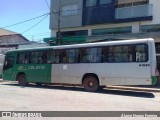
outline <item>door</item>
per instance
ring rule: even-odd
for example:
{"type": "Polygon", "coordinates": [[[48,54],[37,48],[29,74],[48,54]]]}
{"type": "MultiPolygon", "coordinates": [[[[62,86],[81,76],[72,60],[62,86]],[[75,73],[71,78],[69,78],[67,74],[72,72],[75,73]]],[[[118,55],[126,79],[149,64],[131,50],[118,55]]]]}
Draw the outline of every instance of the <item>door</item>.
{"type": "Polygon", "coordinates": [[[15,57],[15,56],[7,54],[5,58],[5,60],[3,68],[3,79],[6,80],[15,80],[15,76],[14,78],[15,75],[14,70],[14,65],[15,59],[14,61],[15,57]]]}

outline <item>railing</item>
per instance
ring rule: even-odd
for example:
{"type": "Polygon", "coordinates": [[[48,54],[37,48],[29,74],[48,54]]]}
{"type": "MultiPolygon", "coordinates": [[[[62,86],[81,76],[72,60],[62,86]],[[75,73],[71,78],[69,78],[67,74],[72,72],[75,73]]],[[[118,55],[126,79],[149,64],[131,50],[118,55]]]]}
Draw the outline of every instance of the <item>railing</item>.
{"type": "Polygon", "coordinates": [[[116,8],[115,15],[115,19],[125,19],[130,18],[143,17],[152,16],[153,14],[152,9],[153,11],[153,6],[152,4],[149,4],[145,5],[141,5],[133,6],[118,8],[116,8]]]}

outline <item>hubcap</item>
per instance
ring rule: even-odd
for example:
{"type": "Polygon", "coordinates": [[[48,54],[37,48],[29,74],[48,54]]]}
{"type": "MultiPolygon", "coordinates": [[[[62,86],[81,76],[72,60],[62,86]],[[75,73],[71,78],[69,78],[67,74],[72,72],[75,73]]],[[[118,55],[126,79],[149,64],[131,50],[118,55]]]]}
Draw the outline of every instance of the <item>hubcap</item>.
{"type": "Polygon", "coordinates": [[[88,84],[90,88],[94,86],[94,84],[91,80],[88,84]]]}

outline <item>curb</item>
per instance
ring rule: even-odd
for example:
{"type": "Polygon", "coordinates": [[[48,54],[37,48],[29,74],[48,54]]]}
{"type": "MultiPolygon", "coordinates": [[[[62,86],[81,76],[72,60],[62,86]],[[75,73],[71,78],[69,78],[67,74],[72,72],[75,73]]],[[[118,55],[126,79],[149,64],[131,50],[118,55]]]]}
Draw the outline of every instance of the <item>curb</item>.
{"type": "Polygon", "coordinates": [[[107,86],[106,88],[112,89],[116,89],[127,90],[132,90],[141,91],[154,92],[160,92],[160,87],[158,88],[148,88],[138,87],[134,87],[120,86],[107,86]]]}

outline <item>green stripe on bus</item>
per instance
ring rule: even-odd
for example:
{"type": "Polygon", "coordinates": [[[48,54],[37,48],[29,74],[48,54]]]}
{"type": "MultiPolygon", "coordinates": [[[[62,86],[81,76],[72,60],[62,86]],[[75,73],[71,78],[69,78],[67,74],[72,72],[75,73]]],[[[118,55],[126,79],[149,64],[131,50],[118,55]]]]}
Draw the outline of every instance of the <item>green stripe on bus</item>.
{"type": "Polygon", "coordinates": [[[152,76],[152,85],[156,85],[157,81],[157,77],[156,76],[152,76]]]}

